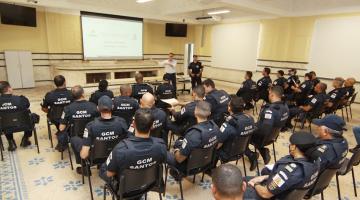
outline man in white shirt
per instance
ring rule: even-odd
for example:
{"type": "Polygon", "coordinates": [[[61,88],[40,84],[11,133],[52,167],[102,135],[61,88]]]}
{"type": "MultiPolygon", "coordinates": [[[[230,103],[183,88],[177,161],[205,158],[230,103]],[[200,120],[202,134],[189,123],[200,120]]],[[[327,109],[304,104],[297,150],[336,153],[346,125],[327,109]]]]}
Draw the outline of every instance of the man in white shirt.
{"type": "Polygon", "coordinates": [[[174,55],[173,53],[169,53],[169,57],[168,59],[161,62],[160,65],[165,68],[165,74],[169,74],[166,76],[169,77],[170,80],[174,88],[174,96],[176,96],[177,87],[176,86],[176,66],[177,62],[174,58],[173,60],[174,55]]]}

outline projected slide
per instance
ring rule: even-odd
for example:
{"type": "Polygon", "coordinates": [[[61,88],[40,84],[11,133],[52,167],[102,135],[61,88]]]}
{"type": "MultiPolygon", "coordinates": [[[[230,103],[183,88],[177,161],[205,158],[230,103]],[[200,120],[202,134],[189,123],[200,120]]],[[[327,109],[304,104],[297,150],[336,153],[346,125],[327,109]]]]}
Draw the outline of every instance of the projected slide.
{"type": "Polygon", "coordinates": [[[140,21],[99,16],[86,15],[82,15],[82,29],[83,43],[84,59],[142,59],[143,55],[143,22],[140,21]]]}

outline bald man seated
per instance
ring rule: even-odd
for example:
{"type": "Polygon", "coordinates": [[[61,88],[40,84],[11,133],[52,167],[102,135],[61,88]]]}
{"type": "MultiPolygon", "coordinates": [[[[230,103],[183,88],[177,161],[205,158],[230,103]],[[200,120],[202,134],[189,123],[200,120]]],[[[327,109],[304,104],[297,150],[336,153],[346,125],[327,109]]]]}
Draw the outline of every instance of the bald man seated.
{"type": "Polygon", "coordinates": [[[128,127],[129,127],[134,115],[136,111],[139,107],[139,103],[138,102],[135,98],[131,97],[132,91],[132,89],[130,85],[122,85],[120,88],[120,93],[121,95],[114,98],[114,102],[113,115],[121,117],[126,121],[128,127]]]}

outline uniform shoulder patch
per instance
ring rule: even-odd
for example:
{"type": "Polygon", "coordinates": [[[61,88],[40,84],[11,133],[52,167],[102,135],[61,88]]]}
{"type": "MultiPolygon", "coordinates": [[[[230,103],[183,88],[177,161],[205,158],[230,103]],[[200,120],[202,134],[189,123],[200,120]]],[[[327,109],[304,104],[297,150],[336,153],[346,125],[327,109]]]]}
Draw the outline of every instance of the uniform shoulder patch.
{"type": "Polygon", "coordinates": [[[315,104],[317,101],[317,99],[316,98],[312,98],[311,103],[315,104]]]}
{"type": "Polygon", "coordinates": [[[284,185],[285,181],[279,174],[276,174],[272,179],[272,183],[276,185],[278,188],[282,187],[284,185]]]}
{"type": "Polygon", "coordinates": [[[88,138],[88,129],[86,127],[84,130],[83,136],[84,138],[88,138]]]}
{"type": "Polygon", "coordinates": [[[185,138],[182,143],[182,147],[181,145],[182,149],[186,148],[187,144],[187,140],[185,138]]]}
{"type": "Polygon", "coordinates": [[[186,111],[186,108],[184,106],[181,110],[180,114],[181,113],[182,116],[186,111]]]}
{"type": "Polygon", "coordinates": [[[224,122],[220,128],[220,131],[223,132],[224,132],[227,126],[226,122],[225,124],[224,122]]]}

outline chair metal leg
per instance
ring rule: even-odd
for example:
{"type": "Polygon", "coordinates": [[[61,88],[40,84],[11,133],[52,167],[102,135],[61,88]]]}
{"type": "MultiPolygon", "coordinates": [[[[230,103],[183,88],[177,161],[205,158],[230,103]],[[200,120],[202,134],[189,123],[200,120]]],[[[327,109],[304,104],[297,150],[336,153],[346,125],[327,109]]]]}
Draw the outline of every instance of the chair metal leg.
{"type": "Polygon", "coordinates": [[[165,177],[164,190],[163,196],[165,196],[166,192],[167,181],[168,173],[168,169],[166,165],[165,167],[165,177]]]}
{"type": "Polygon", "coordinates": [[[84,178],[85,180],[84,176],[85,172],[84,168],[85,168],[84,162],[81,158],[81,162],[82,176],[82,184],[86,183],[85,182],[85,181],[84,178]]]}
{"type": "MultiPolygon", "coordinates": [[[[257,169],[257,175],[259,176],[260,175],[259,166],[258,160],[256,158],[256,163],[257,167],[256,165],[257,169]]],[[[256,148],[255,149],[255,153],[257,153],[256,148]]]]}
{"type": "Polygon", "coordinates": [[[3,144],[1,136],[1,132],[0,135],[0,143],[1,147],[0,145],[1,157],[1,161],[4,161],[3,152],[3,144]]]}
{"type": "Polygon", "coordinates": [[[193,177],[193,181],[191,182],[195,183],[196,175],[196,173],[193,177]]]}
{"type": "Polygon", "coordinates": [[[92,186],[90,172],[90,166],[87,167],[88,173],[88,177],[89,187],[90,191],[91,199],[92,200],[94,199],[92,190],[92,186]]]}
{"type": "Polygon", "coordinates": [[[63,160],[64,159],[63,150],[61,153],[61,160],[63,160]]]}
{"type": "Polygon", "coordinates": [[[203,171],[202,176],[201,182],[203,182],[205,173],[203,171]]]}
{"type": "Polygon", "coordinates": [[[39,147],[37,134],[36,127],[34,127],[33,131],[34,135],[35,143],[37,147],[37,151],[39,155],[40,152],[39,147]]]}
{"type": "Polygon", "coordinates": [[[145,193],[145,200],[147,200],[147,193],[145,193]]]}
{"type": "Polygon", "coordinates": [[[182,180],[180,180],[179,183],[180,191],[181,195],[181,199],[183,200],[184,199],[183,196],[183,191],[182,184],[182,180]]]}
{"type": "Polygon", "coordinates": [[[1,144],[0,149],[1,147],[2,151],[5,151],[4,146],[1,135],[3,134],[0,132],[0,140],[1,144]]]}
{"type": "Polygon", "coordinates": [[[354,191],[355,197],[357,197],[357,191],[355,177],[354,173],[354,169],[352,167],[352,176],[354,191]]]}
{"type": "Polygon", "coordinates": [[[341,200],[341,194],[339,184],[339,179],[337,173],[336,176],[336,181],[337,187],[338,199],[341,200]]]}
{"type": "Polygon", "coordinates": [[[245,177],[247,177],[247,171],[246,170],[245,159],[243,155],[242,159],[243,163],[244,173],[245,177]]]}
{"type": "Polygon", "coordinates": [[[321,194],[321,200],[324,200],[324,196],[322,191],[321,194]]]}
{"type": "Polygon", "coordinates": [[[277,161],[276,156],[275,146],[275,142],[273,142],[272,145],[273,145],[273,149],[274,161],[276,162],[277,161]]]}
{"type": "Polygon", "coordinates": [[[351,105],[349,106],[350,114],[351,120],[353,118],[351,105]]]}
{"type": "Polygon", "coordinates": [[[310,133],[312,133],[311,120],[309,123],[309,129],[310,133]]]}
{"type": "Polygon", "coordinates": [[[346,115],[347,119],[347,122],[349,122],[349,117],[347,107],[345,106],[346,115]]]}
{"type": "Polygon", "coordinates": [[[342,119],[345,121],[343,109],[341,109],[342,119]]]}
{"type": "Polygon", "coordinates": [[[106,200],[106,197],[107,193],[106,195],[107,190],[106,189],[106,185],[104,185],[103,194],[103,200],[106,200]]]}
{"type": "Polygon", "coordinates": [[[160,192],[159,193],[159,199],[162,200],[162,196],[160,192]]]}
{"type": "Polygon", "coordinates": [[[71,153],[71,149],[70,144],[69,142],[68,149],[68,154],[70,162],[71,168],[71,170],[74,170],[73,165],[71,153]]]}
{"type": "Polygon", "coordinates": [[[53,143],[51,129],[49,122],[47,122],[48,136],[50,141],[51,147],[52,149],[53,147],[53,143]]]}
{"type": "MultiPolygon", "coordinates": [[[[293,127],[293,131],[294,133],[297,125],[297,120],[295,120],[295,123],[293,127]]],[[[290,123],[291,123],[291,122],[290,121],[290,123]]]]}

